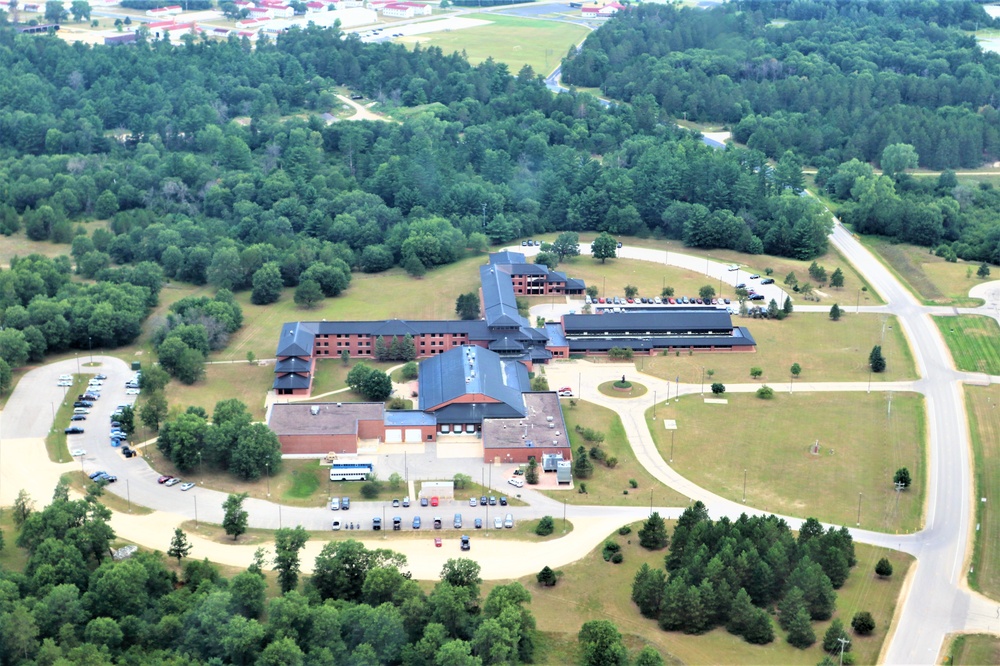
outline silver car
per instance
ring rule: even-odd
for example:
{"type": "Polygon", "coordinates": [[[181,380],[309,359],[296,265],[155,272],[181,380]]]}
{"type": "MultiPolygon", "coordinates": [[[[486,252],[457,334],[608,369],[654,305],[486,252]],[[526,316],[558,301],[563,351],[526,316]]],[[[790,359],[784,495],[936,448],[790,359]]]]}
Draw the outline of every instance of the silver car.
{"type": "Polygon", "coordinates": [[[503,521],[500,516],[496,516],[494,519],[494,528],[497,529],[502,529],[503,525],[503,521]]]}

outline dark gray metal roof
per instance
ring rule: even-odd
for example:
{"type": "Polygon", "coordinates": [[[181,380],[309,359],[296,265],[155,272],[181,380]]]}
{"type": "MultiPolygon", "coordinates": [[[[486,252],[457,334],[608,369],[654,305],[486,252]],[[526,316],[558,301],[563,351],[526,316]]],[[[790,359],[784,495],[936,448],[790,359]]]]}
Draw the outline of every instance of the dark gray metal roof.
{"type": "Polygon", "coordinates": [[[564,329],[568,338],[578,335],[590,335],[606,333],[610,335],[646,335],[688,333],[727,333],[732,330],[732,319],[727,311],[719,308],[705,308],[701,309],[668,309],[644,312],[607,313],[597,315],[564,315],[563,319],[564,329]]]}
{"type": "Polygon", "coordinates": [[[490,253],[488,263],[492,265],[526,263],[526,259],[524,254],[516,251],[501,251],[503,252],[490,253]]]}
{"type": "Polygon", "coordinates": [[[562,327],[559,323],[550,322],[545,324],[545,333],[548,335],[549,343],[555,346],[565,346],[569,344],[564,334],[562,327]]]}
{"type": "Polygon", "coordinates": [[[742,327],[734,327],[731,335],[667,335],[643,337],[603,337],[591,336],[568,339],[570,352],[605,352],[614,347],[627,348],[639,351],[672,347],[721,348],[752,347],[756,345],[755,340],[747,329],[742,327]]]}
{"type": "Polygon", "coordinates": [[[283,325],[276,352],[277,357],[297,356],[302,357],[312,356],[314,337],[316,333],[313,323],[305,322],[291,322],[283,325]]]}
{"type": "Polygon", "coordinates": [[[419,379],[419,409],[427,411],[466,395],[480,394],[505,404],[519,413],[523,413],[522,392],[529,389],[527,370],[519,361],[506,361],[493,351],[474,346],[462,346],[425,360],[421,363],[419,379]]]}
{"type": "Polygon", "coordinates": [[[309,375],[292,374],[287,374],[276,377],[271,388],[278,389],[309,389],[311,382],[309,375]]]}
{"type": "Polygon", "coordinates": [[[478,403],[474,404],[462,403],[454,403],[434,412],[438,424],[456,424],[481,423],[483,419],[500,418],[518,418],[524,415],[524,408],[517,409],[505,403],[478,403]]]}
{"type": "Polygon", "coordinates": [[[545,276],[549,275],[549,270],[546,265],[525,263],[497,264],[498,268],[511,275],[526,275],[545,276]]]}
{"type": "Polygon", "coordinates": [[[275,373],[309,373],[311,369],[311,362],[300,357],[288,357],[278,360],[275,364],[275,373]]]}
{"type": "Polygon", "coordinates": [[[485,265],[480,268],[480,273],[484,306],[484,316],[489,327],[518,327],[528,324],[518,313],[516,301],[510,275],[492,265],[485,265]]]}

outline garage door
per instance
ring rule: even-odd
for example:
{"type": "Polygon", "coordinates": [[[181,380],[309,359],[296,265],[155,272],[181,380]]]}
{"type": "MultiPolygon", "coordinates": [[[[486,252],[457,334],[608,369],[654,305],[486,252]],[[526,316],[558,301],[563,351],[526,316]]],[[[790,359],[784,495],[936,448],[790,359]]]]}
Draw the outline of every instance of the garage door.
{"type": "Polygon", "coordinates": [[[409,443],[418,443],[422,441],[422,434],[420,428],[414,429],[406,429],[405,434],[405,441],[409,443]]]}
{"type": "Polygon", "coordinates": [[[399,443],[403,441],[403,429],[387,429],[385,433],[385,441],[388,443],[399,443]]]}

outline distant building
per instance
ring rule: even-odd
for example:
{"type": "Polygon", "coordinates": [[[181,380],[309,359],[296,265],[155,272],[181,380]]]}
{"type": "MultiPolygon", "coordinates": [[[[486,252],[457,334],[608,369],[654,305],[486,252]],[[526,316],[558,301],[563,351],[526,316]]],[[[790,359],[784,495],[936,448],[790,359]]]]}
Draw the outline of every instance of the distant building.
{"type": "Polygon", "coordinates": [[[427,4],[407,2],[396,2],[382,6],[382,12],[383,16],[400,18],[412,18],[416,16],[423,16],[432,14],[431,7],[427,4]]]}
{"type": "Polygon", "coordinates": [[[145,12],[146,16],[155,17],[170,16],[180,14],[184,11],[180,5],[179,5],[150,9],[145,12]]]}

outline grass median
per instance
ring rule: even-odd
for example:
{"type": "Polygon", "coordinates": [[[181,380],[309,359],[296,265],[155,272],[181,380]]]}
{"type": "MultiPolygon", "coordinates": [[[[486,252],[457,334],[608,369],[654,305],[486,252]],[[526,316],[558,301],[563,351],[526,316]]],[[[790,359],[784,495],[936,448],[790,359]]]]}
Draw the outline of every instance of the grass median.
{"type": "Polygon", "coordinates": [[[946,650],[945,655],[950,661],[942,662],[959,666],[975,666],[987,664],[1000,664],[1000,637],[993,635],[979,634],[957,635],[946,650]]]}
{"type": "MultiPolygon", "coordinates": [[[[863,528],[886,532],[911,532],[921,528],[925,480],[925,420],[923,398],[917,394],[848,392],[840,393],[780,393],[765,401],[752,394],[726,394],[727,404],[707,404],[695,395],[659,409],[658,416],[677,420],[672,467],[694,483],[723,497],[767,511],[799,517],[813,517],[832,524],[854,526],[860,521],[863,528]],[[914,482],[909,490],[897,493],[892,480],[896,469],[907,467],[914,482]]],[[[663,459],[670,458],[671,436],[648,412],[647,421],[663,459]]]]}
{"type": "Polygon", "coordinates": [[[934,316],[933,319],[947,344],[957,369],[972,372],[980,372],[993,375],[1000,375],[1000,327],[992,317],[976,315],[960,315],[956,316],[934,316]]]}
{"type": "MultiPolygon", "coordinates": [[[[539,587],[533,575],[518,579],[532,594],[531,609],[541,633],[534,661],[543,664],[581,663],[577,635],[583,623],[595,619],[608,619],[617,626],[632,657],[645,645],[651,645],[661,653],[669,664],[767,664],[814,665],[822,660],[821,638],[833,620],[812,624],[819,641],[807,650],[795,649],[784,640],[785,633],[776,626],[774,642],[764,646],[750,645],[721,627],[701,636],[661,631],[654,620],[642,617],[631,599],[631,586],[636,572],[644,562],[654,568],[662,568],[667,551],[648,551],[638,546],[636,531],[642,523],[632,524],[633,533],[624,537],[614,533],[607,537],[621,544],[624,561],[618,565],[603,561],[600,545],[580,560],[563,568],[557,585],[550,588],[539,587]]],[[[853,637],[857,664],[875,664],[894,614],[902,585],[913,559],[905,554],[856,543],[857,564],[838,594],[835,618],[840,618],[848,628],[855,611],[868,610],[879,625],[871,637],[853,637]],[[888,580],[877,579],[873,571],[876,561],[886,556],[894,566],[894,575],[888,580]]],[[[483,596],[499,582],[487,581],[483,586],[483,596]]],[[[672,534],[674,524],[668,521],[668,532],[672,534]]],[[[547,563],[539,561],[539,570],[547,563]]]]}
{"type": "Polygon", "coordinates": [[[859,240],[873,252],[883,263],[918,298],[928,305],[978,306],[983,300],[969,298],[969,290],[982,280],[975,275],[980,263],[962,261],[950,262],[929,252],[927,248],[913,245],[894,243],[882,237],[863,235],[858,235],[859,240]]]}
{"type": "Polygon", "coordinates": [[[994,512],[993,507],[1000,503],[1000,410],[996,407],[1000,401],[1000,387],[995,385],[987,387],[965,386],[965,395],[973,453],[973,466],[976,488],[974,497],[986,500],[975,502],[977,528],[968,582],[972,588],[992,598],[1000,598],[1000,509],[994,512]]]}
{"type": "Polygon", "coordinates": [[[76,401],[76,397],[84,392],[92,375],[84,374],[73,374],[73,386],[65,388],[64,398],[57,408],[54,402],[50,404],[53,412],[53,423],[50,431],[46,438],[46,449],[49,459],[54,462],[64,462],[70,460],[70,443],[64,429],[73,424],[86,429],[90,423],[90,427],[98,427],[95,422],[87,421],[71,421],[74,411],[73,403],[76,401]]]}
{"type": "Polygon", "coordinates": [[[874,345],[882,344],[882,351],[887,360],[886,372],[871,374],[871,381],[878,382],[917,379],[913,357],[897,319],[890,315],[846,314],[838,321],[832,321],[826,313],[796,313],[784,321],[733,318],[734,324],[747,327],[757,342],[757,351],[752,353],[721,352],[717,353],[686,353],[636,357],[635,366],[639,371],[672,381],[679,376],[682,383],[701,383],[703,367],[706,390],[712,382],[739,383],[754,381],[749,373],[752,367],[760,368],[763,373],[758,381],[767,383],[777,390],[783,385],[787,391],[791,364],[799,363],[802,369],[800,380],[816,382],[843,381],[867,382],[869,378],[868,357],[874,345]],[[714,374],[708,375],[706,370],[714,370],[714,374]]]}

